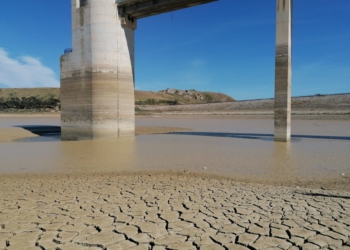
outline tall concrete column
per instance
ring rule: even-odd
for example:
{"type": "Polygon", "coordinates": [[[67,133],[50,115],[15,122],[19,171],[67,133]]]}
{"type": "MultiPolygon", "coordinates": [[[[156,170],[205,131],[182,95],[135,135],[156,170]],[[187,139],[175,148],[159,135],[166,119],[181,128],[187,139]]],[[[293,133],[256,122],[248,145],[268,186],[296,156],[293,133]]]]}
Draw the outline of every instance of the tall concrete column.
{"type": "Polygon", "coordinates": [[[106,138],[125,136],[134,136],[135,127],[134,122],[134,31],[136,27],[136,20],[130,21],[125,18],[119,18],[116,0],[72,0],[72,52],[61,56],[61,116],[62,140],[78,140],[106,138]]]}
{"type": "Polygon", "coordinates": [[[291,134],[291,70],[292,68],[291,53],[292,19],[292,0],[277,0],[277,14],[276,37],[275,84],[274,130],[274,137],[275,141],[282,141],[286,142],[290,140],[291,134]]]}

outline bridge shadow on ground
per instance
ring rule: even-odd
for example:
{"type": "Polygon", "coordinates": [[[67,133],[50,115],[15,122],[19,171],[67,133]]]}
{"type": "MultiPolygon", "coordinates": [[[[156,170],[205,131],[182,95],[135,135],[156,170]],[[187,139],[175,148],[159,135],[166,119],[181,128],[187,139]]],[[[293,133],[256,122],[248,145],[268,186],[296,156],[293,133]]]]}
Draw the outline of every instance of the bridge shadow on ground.
{"type": "MultiPolygon", "coordinates": [[[[272,141],[274,140],[274,134],[252,133],[237,133],[215,132],[172,132],[166,134],[175,135],[180,135],[199,136],[216,137],[231,138],[250,139],[254,139],[272,141]]],[[[21,141],[42,141],[49,140],[49,138],[54,138],[54,140],[60,139],[61,135],[61,126],[37,125],[24,125],[22,126],[16,126],[27,130],[41,137],[47,138],[48,139],[33,138],[29,138],[21,139],[21,141]]],[[[334,140],[345,140],[350,141],[350,137],[346,136],[334,136],[312,135],[300,135],[294,134],[296,135],[291,135],[292,140],[297,141],[301,139],[313,139],[334,140]]]]}
{"type": "Polygon", "coordinates": [[[23,125],[21,126],[16,126],[14,127],[22,128],[30,132],[39,136],[40,137],[36,137],[24,138],[17,140],[23,142],[29,141],[27,142],[33,142],[54,141],[60,141],[61,139],[61,127],[59,126],[45,125],[23,125]]]}
{"type": "MultiPolygon", "coordinates": [[[[248,139],[269,140],[267,141],[274,140],[274,134],[252,133],[235,133],[215,132],[174,132],[168,134],[183,135],[199,136],[218,137],[233,138],[248,139]]],[[[344,136],[332,136],[312,135],[291,135],[292,140],[297,141],[301,139],[314,139],[333,140],[350,140],[350,137],[344,136]]]]}
{"type": "Polygon", "coordinates": [[[41,136],[57,135],[59,134],[60,136],[61,132],[61,128],[60,126],[44,125],[25,125],[21,126],[16,126],[16,127],[22,128],[31,132],[34,134],[41,136]]]}
{"type": "Polygon", "coordinates": [[[311,192],[297,192],[295,193],[307,196],[320,197],[335,198],[346,199],[350,199],[350,196],[339,195],[335,194],[331,194],[321,193],[313,192],[309,191],[311,192]]]}

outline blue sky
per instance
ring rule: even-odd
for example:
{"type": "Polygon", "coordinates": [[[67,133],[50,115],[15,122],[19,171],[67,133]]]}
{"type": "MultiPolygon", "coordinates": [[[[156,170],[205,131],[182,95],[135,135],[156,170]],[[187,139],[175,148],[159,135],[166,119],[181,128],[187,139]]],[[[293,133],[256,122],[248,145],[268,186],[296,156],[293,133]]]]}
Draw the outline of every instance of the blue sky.
{"type": "MultiPolygon", "coordinates": [[[[216,2],[174,12],[160,15],[138,20],[138,28],[135,33],[136,89],[157,91],[165,88],[192,89],[226,93],[239,100],[274,97],[275,20],[275,0],[220,0],[216,2]]],[[[59,87],[59,58],[65,48],[71,47],[71,25],[70,0],[0,0],[0,87],[59,87]]],[[[293,96],[350,92],[350,0],[294,0],[293,27],[293,63],[292,92],[293,96]]]]}

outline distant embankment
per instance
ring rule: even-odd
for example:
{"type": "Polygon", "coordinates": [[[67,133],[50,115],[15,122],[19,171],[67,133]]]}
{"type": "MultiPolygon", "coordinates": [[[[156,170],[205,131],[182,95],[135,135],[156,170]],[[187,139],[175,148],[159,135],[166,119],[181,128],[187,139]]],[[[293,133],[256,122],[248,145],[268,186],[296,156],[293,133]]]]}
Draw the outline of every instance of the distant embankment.
{"type": "MultiPolygon", "coordinates": [[[[12,113],[25,112],[29,113],[36,112],[59,112],[61,104],[60,101],[60,88],[11,88],[5,89],[5,88],[0,90],[0,112],[8,112],[12,113]]],[[[135,90],[135,105],[167,106],[171,105],[194,104],[219,103],[220,102],[231,102],[236,101],[231,97],[222,93],[206,92],[198,91],[193,89],[189,90],[182,90],[170,88],[156,92],[152,91],[145,91],[135,90]]]]}
{"type": "MultiPolygon", "coordinates": [[[[258,100],[241,101],[231,102],[215,103],[191,105],[171,106],[160,106],[138,105],[139,114],[143,113],[148,114],[179,115],[211,115],[232,116],[246,118],[273,118],[274,108],[274,99],[262,99],[258,100]]],[[[292,117],[296,119],[335,119],[350,120],[350,94],[336,94],[332,95],[320,95],[300,97],[292,97],[292,117]]]]}
{"type": "MultiPolygon", "coordinates": [[[[193,90],[181,90],[169,88],[158,92],[135,90],[135,110],[137,115],[152,115],[156,114],[169,115],[205,115],[232,116],[238,118],[273,118],[274,108],[274,99],[267,99],[240,101],[236,101],[231,97],[222,93],[204,92],[193,90]]],[[[26,113],[49,112],[60,112],[60,88],[38,88],[16,89],[11,89],[0,89],[0,112],[5,113],[26,113]]],[[[350,120],[350,94],[334,94],[332,95],[321,95],[297,97],[292,98],[292,117],[295,119],[335,119],[350,120]]]]}

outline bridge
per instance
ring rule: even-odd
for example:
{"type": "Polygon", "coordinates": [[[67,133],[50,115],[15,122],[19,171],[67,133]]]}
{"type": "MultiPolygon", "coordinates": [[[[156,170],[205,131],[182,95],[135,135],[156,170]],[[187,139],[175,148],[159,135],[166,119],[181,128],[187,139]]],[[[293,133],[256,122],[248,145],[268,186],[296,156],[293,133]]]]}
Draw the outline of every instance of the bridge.
{"type": "MultiPolygon", "coordinates": [[[[60,57],[61,79],[61,128],[62,140],[88,140],[127,136],[134,136],[135,127],[134,82],[134,33],[137,28],[137,20],[143,18],[185,8],[196,6],[213,2],[221,3],[217,0],[71,0],[72,20],[72,49],[60,57]]],[[[292,0],[276,0],[276,23],[275,86],[275,108],[274,137],[276,141],[290,141],[291,105],[291,54],[292,0]]]]}
{"type": "Polygon", "coordinates": [[[118,5],[119,14],[122,16],[127,15],[133,18],[138,19],[164,13],[186,8],[217,1],[218,0],[156,0],[158,1],[150,0],[117,0],[116,2],[118,5]]]}

